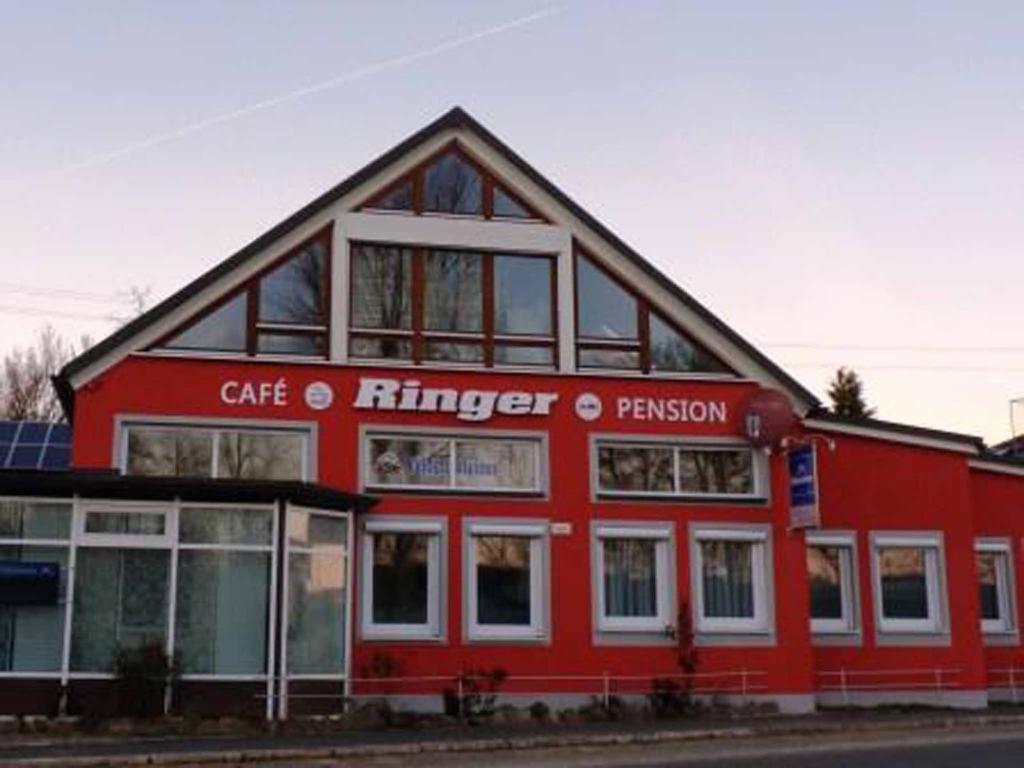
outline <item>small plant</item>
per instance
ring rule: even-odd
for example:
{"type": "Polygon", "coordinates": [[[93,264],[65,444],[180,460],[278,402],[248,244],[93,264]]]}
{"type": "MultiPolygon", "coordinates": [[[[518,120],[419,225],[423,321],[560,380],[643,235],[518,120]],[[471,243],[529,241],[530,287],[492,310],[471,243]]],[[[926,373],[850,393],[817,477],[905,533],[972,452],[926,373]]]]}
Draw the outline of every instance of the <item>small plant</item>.
{"type": "Polygon", "coordinates": [[[680,716],[693,713],[695,709],[693,698],[694,676],[698,667],[698,649],[696,645],[692,619],[688,602],[684,601],[679,606],[677,621],[678,630],[677,635],[676,661],[681,674],[678,678],[668,677],[656,678],[652,679],[652,689],[647,698],[654,715],[659,718],[680,716]]]}
{"type": "Polygon", "coordinates": [[[529,713],[532,719],[539,721],[545,721],[550,717],[551,711],[549,705],[542,701],[534,701],[529,708],[529,713]]]}
{"type": "Polygon", "coordinates": [[[165,697],[169,687],[172,692],[178,678],[178,664],[166,654],[163,644],[155,642],[136,648],[118,650],[115,654],[113,664],[115,679],[114,688],[115,694],[114,707],[117,715],[140,718],[150,718],[164,715],[165,697]]]}
{"type": "Polygon", "coordinates": [[[491,717],[495,713],[498,690],[507,677],[507,673],[504,669],[496,667],[490,670],[480,669],[475,670],[471,669],[461,672],[456,678],[457,688],[446,688],[443,693],[445,715],[456,717],[474,725],[483,719],[491,717]]]}

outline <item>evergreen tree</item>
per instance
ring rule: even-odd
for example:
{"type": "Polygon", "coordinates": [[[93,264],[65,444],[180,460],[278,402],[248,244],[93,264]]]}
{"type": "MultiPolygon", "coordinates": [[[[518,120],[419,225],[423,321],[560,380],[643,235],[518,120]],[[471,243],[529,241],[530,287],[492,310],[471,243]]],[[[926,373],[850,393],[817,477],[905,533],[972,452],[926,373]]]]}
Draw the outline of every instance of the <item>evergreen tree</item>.
{"type": "Polygon", "coordinates": [[[839,367],[829,387],[828,394],[832,402],[833,412],[839,416],[849,418],[869,418],[874,415],[875,409],[868,406],[864,398],[863,383],[856,372],[845,367],[839,367]]]}

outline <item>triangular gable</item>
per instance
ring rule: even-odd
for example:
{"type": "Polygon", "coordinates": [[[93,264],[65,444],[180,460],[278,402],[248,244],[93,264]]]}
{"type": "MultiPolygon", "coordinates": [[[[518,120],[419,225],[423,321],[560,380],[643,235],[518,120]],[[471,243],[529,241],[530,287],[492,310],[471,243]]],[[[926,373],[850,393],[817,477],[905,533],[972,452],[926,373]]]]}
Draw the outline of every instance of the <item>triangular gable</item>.
{"type": "Polygon", "coordinates": [[[249,280],[269,263],[325,225],[325,213],[345,200],[344,211],[364,208],[426,204],[415,199],[417,185],[424,186],[427,171],[452,155],[467,160],[482,173],[481,188],[493,215],[498,206],[520,206],[539,219],[567,226],[578,243],[607,269],[648,299],[678,332],[685,327],[688,338],[741,375],[787,391],[801,413],[817,405],[818,399],[573,201],[462,109],[455,108],[324,194],[191,283],[69,363],[54,380],[66,411],[71,412],[74,390],[134,351],[146,348],[168,333],[168,323],[178,328],[225,297],[233,287],[249,280]]]}

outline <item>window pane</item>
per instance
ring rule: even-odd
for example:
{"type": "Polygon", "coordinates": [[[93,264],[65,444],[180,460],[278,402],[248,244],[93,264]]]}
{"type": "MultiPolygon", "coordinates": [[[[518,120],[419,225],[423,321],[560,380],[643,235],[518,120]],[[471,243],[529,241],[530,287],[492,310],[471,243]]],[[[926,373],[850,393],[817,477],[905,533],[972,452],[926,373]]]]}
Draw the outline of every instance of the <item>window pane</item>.
{"type": "Polygon", "coordinates": [[[212,468],[212,433],[208,431],[177,430],[131,427],[128,432],[127,474],[154,476],[187,476],[210,477],[212,468]]]}
{"type": "Polygon", "coordinates": [[[495,217],[512,218],[524,218],[522,219],[534,218],[525,207],[520,202],[498,185],[495,185],[493,189],[493,214],[495,217]]]}
{"type": "Polygon", "coordinates": [[[730,494],[750,494],[754,492],[753,453],[749,450],[703,450],[681,449],[679,458],[680,472],[680,492],[687,493],[730,494]]]}
{"type": "Polygon", "coordinates": [[[85,532],[97,534],[145,535],[163,536],[165,530],[165,514],[158,512],[103,512],[88,512],[85,521],[85,532]]]}
{"type": "Polygon", "coordinates": [[[477,536],[474,541],[476,556],[477,580],[477,623],[483,625],[529,625],[531,621],[531,580],[530,576],[531,560],[531,539],[527,537],[501,536],[477,536]]]}
{"type": "Polygon", "coordinates": [[[303,480],[303,457],[305,446],[305,439],[301,434],[244,432],[240,433],[222,432],[219,441],[218,478],[270,480],[303,480]]]}
{"type": "Polygon", "coordinates": [[[735,618],[754,619],[753,554],[753,545],[749,543],[718,540],[700,541],[703,569],[703,611],[706,618],[735,618]]]}
{"type": "Polygon", "coordinates": [[[806,554],[810,591],[811,617],[815,619],[835,619],[839,620],[843,619],[842,600],[842,551],[839,547],[823,546],[808,546],[806,554]]]}
{"type": "Polygon", "coordinates": [[[398,359],[407,360],[412,358],[412,344],[408,338],[383,337],[375,338],[369,338],[361,336],[350,337],[349,350],[349,356],[355,358],[384,359],[398,359]]]}
{"type": "Polygon", "coordinates": [[[494,259],[495,332],[501,334],[519,334],[552,335],[552,298],[551,294],[552,260],[546,258],[505,255],[496,255],[494,259]]]}
{"type": "Polygon", "coordinates": [[[586,258],[578,255],[576,259],[578,319],[577,336],[606,339],[638,339],[637,302],[631,294],[586,258]]]}
{"type": "Polygon", "coordinates": [[[396,247],[353,244],[351,255],[352,283],[351,312],[353,328],[411,329],[411,304],[412,254],[410,250],[396,247]]]}
{"type": "Polygon", "coordinates": [[[206,316],[197,320],[162,345],[168,349],[242,352],[246,351],[247,316],[247,293],[243,291],[206,316]]]}
{"type": "Polygon", "coordinates": [[[997,621],[1001,619],[998,570],[1002,567],[1002,556],[994,552],[979,552],[975,554],[977,574],[979,579],[981,618],[985,620],[997,621]]]}
{"type": "Polygon", "coordinates": [[[312,513],[299,510],[292,510],[289,514],[289,546],[297,548],[332,548],[336,552],[344,548],[347,543],[348,521],[344,518],[312,513]]]}
{"type": "Polygon", "coordinates": [[[451,478],[451,442],[446,439],[372,438],[370,442],[369,483],[375,485],[440,486],[449,487],[451,478]]]}
{"type": "Polygon", "coordinates": [[[649,316],[650,332],[650,361],[651,369],[657,371],[684,372],[729,372],[716,358],[679,333],[652,311],[649,316]]]}
{"type": "Polygon", "coordinates": [[[603,542],[605,617],[657,617],[656,541],[648,539],[605,538],[603,542]]]}
{"type": "Polygon", "coordinates": [[[581,347],[578,352],[579,366],[583,368],[606,368],[632,370],[638,370],[640,366],[640,356],[639,351],[626,349],[590,349],[581,347]]]}
{"type": "Polygon", "coordinates": [[[170,556],[168,551],[94,548],[78,548],[77,571],[89,577],[78,579],[75,585],[71,656],[71,668],[75,671],[107,672],[111,670],[115,655],[119,649],[132,650],[154,643],[164,643],[166,634],[169,562],[170,556]]]}
{"type": "Polygon", "coordinates": [[[496,364],[503,365],[550,366],[554,364],[553,348],[549,346],[535,346],[503,345],[499,343],[495,346],[494,359],[496,364]]]}
{"type": "Polygon", "coordinates": [[[428,622],[428,579],[430,535],[418,533],[373,533],[372,615],[374,624],[424,624],[428,622]]]}
{"type": "Polygon", "coordinates": [[[392,210],[411,211],[413,207],[412,192],[412,183],[410,179],[398,185],[369,203],[366,207],[379,210],[392,210]]]}
{"type": "Polygon", "coordinates": [[[327,273],[328,261],[327,250],[323,242],[315,242],[276,268],[259,281],[259,320],[266,322],[327,326],[327,273]]]}
{"type": "Polygon", "coordinates": [[[2,500],[0,504],[0,537],[31,539],[68,539],[70,534],[71,504],[2,500]]]}
{"type": "Polygon", "coordinates": [[[293,674],[341,674],[345,672],[346,591],[344,554],[334,551],[318,553],[315,549],[313,553],[293,553],[289,558],[289,603],[287,655],[287,671],[293,674]]]}
{"type": "Polygon", "coordinates": [[[433,341],[428,341],[426,345],[426,359],[431,361],[469,363],[474,362],[482,362],[484,358],[483,346],[479,344],[473,344],[433,341]]]}
{"type": "MultiPolygon", "coordinates": [[[[59,671],[61,667],[65,607],[60,603],[52,605],[28,605],[20,606],[0,605],[0,672],[50,672],[59,671]]],[[[0,560],[30,562],[57,563],[61,572],[61,594],[66,593],[68,549],[61,547],[24,547],[0,546],[0,560]]]]}
{"type": "Polygon", "coordinates": [[[539,488],[539,479],[537,475],[537,458],[538,444],[523,441],[499,440],[458,440],[456,446],[455,484],[460,488],[484,488],[506,490],[535,490],[539,488]]]}
{"type": "Polygon", "coordinates": [[[668,447],[633,446],[600,446],[598,450],[599,478],[599,488],[606,490],[648,492],[670,492],[674,491],[673,476],[673,449],[668,447]]]}
{"type": "Polygon", "coordinates": [[[184,549],[179,552],[177,582],[175,644],[184,674],[260,674],[266,670],[266,649],[270,571],[270,557],[268,553],[250,552],[198,551],[184,549]]]}
{"type": "Polygon", "coordinates": [[[456,153],[448,153],[441,158],[426,170],[424,184],[424,211],[433,212],[482,215],[482,179],[477,170],[456,153]]]}
{"type": "Polygon", "coordinates": [[[881,548],[878,553],[881,578],[883,616],[888,619],[929,619],[929,610],[927,593],[926,550],[922,548],[896,547],[881,548]]]}
{"type": "Polygon", "coordinates": [[[293,355],[311,357],[325,357],[327,353],[326,344],[326,336],[322,334],[309,334],[277,333],[260,331],[257,336],[257,353],[266,354],[293,355]]]}
{"type": "Polygon", "coordinates": [[[483,331],[483,258],[480,254],[461,252],[436,250],[428,252],[426,258],[424,296],[424,327],[428,330],[479,332],[483,331]]]}
{"type": "Polygon", "coordinates": [[[181,509],[179,519],[179,541],[183,543],[220,544],[272,545],[273,516],[270,509],[203,507],[186,506],[181,509]]]}

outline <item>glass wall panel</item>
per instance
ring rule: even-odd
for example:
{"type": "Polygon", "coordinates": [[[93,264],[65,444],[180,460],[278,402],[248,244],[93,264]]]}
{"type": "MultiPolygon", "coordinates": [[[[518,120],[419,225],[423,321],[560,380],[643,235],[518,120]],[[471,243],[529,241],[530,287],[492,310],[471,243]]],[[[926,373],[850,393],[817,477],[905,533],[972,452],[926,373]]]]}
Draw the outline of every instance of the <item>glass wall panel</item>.
{"type": "Polygon", "coordinates": [[[246,352],[247,318],[247,292],[243,291],[207,315],[195,321],[163,344],[165,348],[177,350],[198,350],[236,352],[246,352]]]}
{"type": "Polygon", "coordinates": [[[358,244],[351,247],[352,283],[351,306],[352,326],[356,328],[411,329],[412,250],[396,247],[358,244]]]}
{"type": "Polygon", "coordinates": [[[886,547],[878,549],[878,558],[881,582],[882,602],[882,616],[887,619],[929,619],[928,591],[926,565],[926,549],[914,547],[886,547]]]}
{"type": "Polygon", "coordinates": [[[72,508],[70,504],[28,501],[1,500],[0,505],[0,538],[41,539],[68,539],[70,534],[71,516],[72,508]]]}
{"type": "Polygon", "coordinates": [[[482,215],[482,177],[476,169],[457,153],[449,152],[426,169],[424,180],[424,193],[423,208],[424,212],[482,215]]]}
{"type": "Polygon", "coordinates": [[[209,431],[165,429],[133,426],[127,430],[128,438],[126,472],[132,475],[163,476],[187,476],[210,477],[212,468],[213,435],[209,431]]]}
{"type": "Polygon", "coordinates": [[[550,346],[530,346],[497,344],[494,351],[494,359],[496,364],[503,365],[544,366],[554,366],[554,349],[550,346]]]}
{"type": "Polygon", "coordinates": [[[674,449],[670,447],[630,446],[598,446],[598,459],[599,487],[603,490],[649,492],[666,492],[671,493],[674,489],[674,449]]]}
{"type": "Polygon", "coordinates": [[[160,536],[164,534],[166,522],[163,512],[141,512],[91,511],[86,514],[85,523],[85,533],[97,534],[142,535],[160,536]]]}
{"type": "Polygon", "coordinates": [[[516,334],[549,335],[553,334],[552,319],[552,297],[551,293],[553,260],[545,258],[505,255],[495,255],[494,263],[495,332],[499,334],[516,334]]]}
{"type": "Polygon", "coordinates": [[[291,355],[313,357],[324,357],[327,353],[327,344],[326,335],[315,333],[304,334],[288,333],[277,333],[261,331],[257,335],[257,352],[263,354],[291,355]]]}
{"type": "Polygon", "coordinates": [[[705,618],[751,619],[755,618],[753,571],[753,547],[752,543],[723,540],[700,540],[703,575],[703,614],[705,618]]]}
{"type": "MultiPolygon", "coordinates": [[[[0,672],[58,672],[61,667],[65,609],[63,604],[59,603],[51,605],[32,605],[18,606],[0,605],[0,672]]],[[[0,560],[58,564],[61,572],[61,594],[66,594],[67,582],[68,548],[62,547],[0,545],[0,560]]]]}
{"type": "Polygon", "coordinates": [[[248,432],[222,432],[219,437],[219,456],[217,476],[223,478],[274,480],[303,480],[303,462],[305,443],[303,435],[293,432],[248,432]]]}
{"type": "Polygon", "coordinates": [[[529,626],[531,622],[531,539],[527,537],[505,536],[474,536],[477,588],[477,625],[516,625],[529,626]]]}
{"type": "Polygon", "coordinates": [[[604,616],[609,617],[656,617],[658,612],[657,597],[657,570],[656,555],[658,543],[652,539],[607,538],[602,540],[604,583],[604,616]]]}
{"type": "Polygon", "coordinates": [[[537,443],[532,442],[505,440],[456,440],[455,485],[460,488],[480,488],[522,490],[539,489],[537,443]]]}
{"type": "Polygon", "coordinates": [[[270,553],[259,552],[200,550],[181,549],[178,556],[175,644],[183,674],[261,674],[266,672],[266,651],[270,570],[270,553]]]}
{"type": "Polygon", "coordinates": [[[729,372],[719,361],[689,339],[678,332],[652,311],[649,316],[650,340],[650,365],[652,371],[679,372],[729,372]]]}
{"type": "Polygon", "coordinates": [[[754,479],[753,454],[749,449],[737,450],[700,450],[682,449],[679,453],[680,491],[684,493],[728,494],[739,494],[748,495],[754,493],[754,479]]]}
{"type": "Polygon", "coordinates": [[[597,339],[630,340],[638,338],[638,308],[636,298],[585,257],[576,256],[576,273],[578,317],[577,336],[597,339]]]}
{"type": "Polygon", "coordinates": [[[640,352],[626,349],[579,348],[578,353],[578,363],[581,368],[603,368],[633,370],[640,369],[640,352]]]}
{"type": "Polygon", "coordinates": [[[495,185],[493,189],[493,214],[495,217],[524,219],[534,218],[526,208],[516,199],[499,186],[495,185]]]}
{"type": "Polygon", "coordinates": [[[375,359],[389,359],[408,360],[412,358],[412,343],[408,338],[384,337],[374,337],[352,336],[349,342],[349,355],[354,358],[375,359]]]}
{"type": "Polygon", "coordinates": [[[110,672],[116,653],[121,649],[136,649],[152,643],[166,643],[170,552],[161,550],[115,549],[80,547],[77,552],[77,572],[90,577],[77,579],[75,585],[71,653],[71,670],[85,672],[110,672]]]}
{"type": "Polygon", "coordinates": [[[811,619],[843,620],[843,607],[842,592],[843,588],[842,569],[842,559],[843,553],[841,547],[816,545],[807,547],[806,553],[810,593],[811,619]]]}
{"type": "Polygon", "coordinates": [[[424,624],[428,623],[428,573],[430,557],[430,534],[418,533],[378,532],[373,534],[372,609],[372,620],[374,624],[402,624],[407,625],[424,624]]]}
{"type": "Polygon", "coordinates": [[[451,441],[446,439],[372,437],[370,441],[368,484],[375,485],[437,486],[444,487],[450,486],[451,472],[451,441]]]}
{"type": "Polygon", "coordinates": [[[432,250],[427,253],[425,265],[424,310],[424,328],[428,330],[458,332],[483,332],[483,257],[479,254],[464,252],[432,250]]]}
{"type": "Polygon", "coordinates": [[[180,511],[179,520],[179,541],[184,544],[264,545],[268,546],[272,545],[273,515],[270,509],[250,508],[183,506],[180,511]]]}
{"type": "Polygon", "coordinates": [[[327,277],[328,259],[326,246],[321,242],[314,242],[294,256],[278,266],[259,281],[259,321],[288,324],[327,326],[327,300],[328,294],[327,277]]]}
{"type": "Polygon", "coordinates": [[[413,197],[412,184],[411,180],[407,180],[370,202],[367,207],[378,210],[399,211],[412,211],[413,207],[413,197]]]}
{"type": "Polygon", "coordinates": [[[478,363],[484,361],[484,347],[480,344],[472,344],[434,341],[428,341],[425,346],[426,359],[433,361],[464,363],[478,363]]]}

